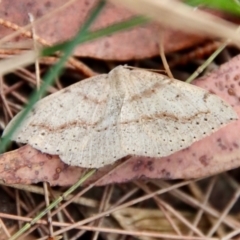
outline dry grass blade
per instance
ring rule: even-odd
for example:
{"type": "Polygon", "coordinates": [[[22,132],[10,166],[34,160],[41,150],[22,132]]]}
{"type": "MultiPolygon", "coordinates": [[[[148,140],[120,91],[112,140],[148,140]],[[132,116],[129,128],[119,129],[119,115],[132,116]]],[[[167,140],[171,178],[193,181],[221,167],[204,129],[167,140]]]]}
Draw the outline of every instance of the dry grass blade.
{"type": "Polygon", "coordinates": [[[235,44],[239,44],[240,37],[236,31],[238,26],[227,21],[223,20],[219,18],[203,12],[199,10],[194,10],[193,8],[189,7],[184,4],[174,0],[163,1],[155,0],[140,0],[136,1],[122,0],[109,0],[116,4],[124,6],[137,13],[146,15],[163,24],[179,30],[190,32],[198,34],[203,34],[227,39],[231,39],[235,44]]]}
{"type": "Polygon", "coordinates": [[[38,56],[39,53],[31,50],[32,51],[28,51],[20,55],[13,58],[2,60],[0,63],[0,75],[3,75],[12,71],[16,69],[17,68],[25,66],[35,61],[38,56]]]}

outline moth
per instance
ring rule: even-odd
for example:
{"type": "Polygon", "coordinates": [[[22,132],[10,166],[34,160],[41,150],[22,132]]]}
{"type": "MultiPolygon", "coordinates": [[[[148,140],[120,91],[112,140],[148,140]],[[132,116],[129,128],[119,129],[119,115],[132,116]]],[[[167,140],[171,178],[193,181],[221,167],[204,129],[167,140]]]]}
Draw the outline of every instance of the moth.
{"type": "MultiPolygon", "coordinates": [[[[42,152],[54,155],[59,155],[62,161],[69,165],[90,168],[98,168],[113,163],[119,159],[128,155],[136,155],[154,157],[163,157],[188,147],[193,143],[209,135],[234,120],[239,118],[231,106],[219,97],[211,94],[203,89],[159,74],[137,69],[131,70],[124,66],[118,66],[107,74],[98,75],[72,85],[37,102],[32,110],[14,134],[12,140],[22,143],[26,143],[42,152]]],[[[18,115],[16,115],[4,130],[5,135],[16,122],[18,115]]]]}

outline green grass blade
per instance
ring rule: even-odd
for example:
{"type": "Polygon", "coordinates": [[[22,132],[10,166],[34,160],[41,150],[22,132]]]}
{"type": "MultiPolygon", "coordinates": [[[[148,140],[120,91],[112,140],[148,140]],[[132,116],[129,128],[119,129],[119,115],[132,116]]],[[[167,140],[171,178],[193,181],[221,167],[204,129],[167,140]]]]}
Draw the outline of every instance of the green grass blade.
{"type": "Polygon", "coordinates": [[[238,1],[228,0],[185,0],[184,2],[192,6],[199,7],[197,6],[203,7],[207,7],[215,9],[218,9],[227,12],[237,15],[240,15],[240,5],[238,1]]]}
{"type": "MultiPolygon", "coordinates": [[[[86,32],[86,33],[83,37],[78,43],[79,44],[86,43],[84,42],[92,41],[99,38],[104,37],[107,35],[115,33],[135,27],[149,22],[149,19],[143,16],[137,16],[123,22],[117,23],[109,26],[105,28],[103,28],[93,32],[86,32]]],[[[53,54],[58,51],[63,51],[65,48],[69,43],[69,41],[67,41],[62,43],[43,49],[42,53],[42,56],[47,56],[53,54]]]]}
{"type": "Polygon", "coordinates": [[[45,209],[33,219],[30,223],[26,223],[21,229],[8,239],[10,240],[14,240],[18,238],[20,236],[26,231],[39,220],[45,215],[58,204],[62,201],[70,194],[76,189],[90,177],[96,172],[96,169],[92,169],[86,174],[75,184],[70,188],[61,196],[60,196],[45,209]]]}

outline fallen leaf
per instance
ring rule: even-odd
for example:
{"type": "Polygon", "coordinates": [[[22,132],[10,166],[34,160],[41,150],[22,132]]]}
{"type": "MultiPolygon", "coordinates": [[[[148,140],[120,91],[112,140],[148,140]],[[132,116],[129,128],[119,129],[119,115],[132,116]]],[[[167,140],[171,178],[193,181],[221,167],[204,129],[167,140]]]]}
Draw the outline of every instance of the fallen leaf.
{"type": "Polygon", "coordinates": [[[22,183],[27,184],[40,182],[44,181],[48,181],[52,185],[70,185],[78,179],[85,170],[80,168],[71,167],[65,164],[60,160],[58,156],[53,156],[46,154],[44,154],[31,147],[27,145],[16,150],[0,155],[1,162],[0,163],[0,173],[1,179],[8,183],[22,183]],[[60,177],[60,182],[58,181],[60,177]]]}
{"type": "MultiPolygon", "coordinates": [[[[187,34],[169,29],[165,29],[159,25],[154,23],[150,23],[133,29],[115,34],[111,36],[105,37],[92,42],[81,45],[75,50],[75,55],[83,57],[89,57],[108,60],[119,60],[142,59],[154,56],[159,55],[159,43],[160,35],[164,30],[164,43],[165,53],[177,51],[196,45],[205,41],[206,37],[187,34]]],[[[97,0],[81,1],[83,0],[77,0],[56,14],[54,14],[49,18],[41,22],[34,25],[36,33],[39,36],[50,44],[55,44],[69,39],[75,35],[97,0]]],[[[0,6],[0,19],[16,24],[21,27],[29,24],[28,12],[32,14],[36,20],[65,4],[65,0],[57,0],[53,1],[45,0],[37,2],[32,0],[20,0],[16,1],[10,0],[2,0],[0,6]]],[[[92,28],[94,30],[102,28],[131,18],[134,15],[124,8],[118,7],[108,3],[104,10],[101,14],[92,28]]],[[[13,32],[10,27],[0,26],[0,39],[13,32]]],[[[23,39],[18,37],[17,40],[23,39]]],[[[10,25],[5,23],[5,25],[10,25]]]]}

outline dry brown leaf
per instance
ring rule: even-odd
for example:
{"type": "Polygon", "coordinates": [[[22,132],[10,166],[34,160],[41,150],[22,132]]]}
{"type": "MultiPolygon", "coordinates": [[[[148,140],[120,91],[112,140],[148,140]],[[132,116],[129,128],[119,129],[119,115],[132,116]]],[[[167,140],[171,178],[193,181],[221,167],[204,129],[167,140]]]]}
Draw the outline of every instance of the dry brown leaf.
{"type": "MultiPolygon", "coordinates": [[[[99,181],[97,185],[103,185],[115,182],[124,182],[140,178],[166,178],[170,179],[183,178],[194,178],[207,176],[238,167],[240,164],[240,152],[239,148],[240,144],[239,134],[240,124],[240,119],[206,138],[194,144],[189,148],[174,154],[168,157],[157,159],[141,157],[133,157],[125,161],[120,159],[116,164],[100,168],[96,174],[87,182],[89,183],[107,174],[104,178],[99,181]]],[[[80,177],[84,170],[77,167],[71,167],[63,164],[57,156],[52,156],[43,154],[27,145],[17,150],[0,155],[0,179],[4,180],[8,183],[25,183],[29,184],[43,181],[47,181],[52,185],[60,185],[62,186],[74,184],[80,177]]],[[[240,116],[240,112],[238,90],[240,86],[240,73],[239,75],[240,55],[222,66],[216,71],[205,77],[196,81],[195,84],[215,93],[220,96],[231,104],[240,116]]]]}
{"type": "Polygon", "coordinates": [[[21,183],[28,184],[40,182],[44,181],[48,181],[52,185],[70,185],[78,179],[85,170],[83,169],[71,167],[65,164],[60,160],[58,156],[53,156],[42,153],[33,148],[27,145],[16,150],[0,155],[0,178],[7,183],[21,183]]]}
{"type": "MultiPolygon", "coordinates": [[[[109,36],[78,47],[75,52],[75,55],[83,57],[91,57],[100,59],[117,60],[141,59],[159,55],[159,35],[164,29],[164,48],[166,53],[172,52],[193,46],[206,40],[206,37],[186,34],[179,31],[167,30],[157,24],[151,23],[143,26],[109,36]]],[[[85,20],[91,8],[93,7],[97,0],[81,1],[83,0],[77,0],[63,10],[38,24],[35,25],[35,33],[50,44],[54,44],[69,39],[76,34],[79,28],[85,20]]],[[[67,1],[61,0],[52,1],[46,0],[37,2],[32,0],[20,0],[16,1],[2,0],[0,6],[0,18],[22,27],[29,24],[28,13],[32,14],[36,20],[49,13],[53,10],[63,5],[67,1]]],[[[130,18],[134,15],[124,8],[114,6],[109,3],[99,17],[93,27],[93,29],[99,29],[130,18]]],[[[4,26],[0,26],[0,39],[13,32],[11,29],[4,26]]],[[[32,48],[32,44],[28,47],[32,48]]],[[[14,40],[19,40],[19,36],[18,38],[14,40]]]]}

